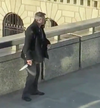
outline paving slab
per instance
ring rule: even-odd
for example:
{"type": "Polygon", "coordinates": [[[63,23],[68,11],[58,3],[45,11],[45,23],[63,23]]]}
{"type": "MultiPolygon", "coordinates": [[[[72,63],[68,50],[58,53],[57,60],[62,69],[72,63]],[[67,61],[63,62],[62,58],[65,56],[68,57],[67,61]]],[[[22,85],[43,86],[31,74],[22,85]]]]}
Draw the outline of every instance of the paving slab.
{"type": "Polygon", "coordinates": [[[43,96],[31,96],[32,100],[31,102],[26,102],[21,99],[22,91],[22,90],[17,91],[12,93],[1,96],[0,97],[0,108],[100,108],[100,64],[87,68],[83,69],[76,72],[67,74],[63,76],[46,81],[43,82],[39,84],[39,88],[40,90],[45,92],[45,95],[43,96]]]}

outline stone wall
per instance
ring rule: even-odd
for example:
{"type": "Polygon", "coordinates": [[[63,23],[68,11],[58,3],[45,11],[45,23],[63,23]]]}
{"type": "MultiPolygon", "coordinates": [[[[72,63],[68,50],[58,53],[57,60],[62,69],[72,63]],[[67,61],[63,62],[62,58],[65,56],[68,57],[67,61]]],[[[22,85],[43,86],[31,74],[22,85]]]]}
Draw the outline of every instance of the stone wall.
{"type": "Polygon", "coordinates": [[[19,59],[19,54],[11,54],[13,55],[8,56],[10,55],[4,57],[0,59],[0,95],[9,93],[23,88],[24,86],[27,74],[25,71],[21,71],[20,73],[19,69],[23,66],[23,61],[22,61],[20,57],[19,59]]]}
{"type": "Polygon", "coordinates": [[[100,63],[100,32],[98,33],[97,33],[90,35],[82,36],[81,39],[81,68],[85,68],[96,64],[99,63],[100,63]]]}
{"type": "Polygon", "coordinates": [[[44,79],[46,80],[54,78],[59,76],[64,75],[71,72],[77,71],[79,68],[79,39],[78,37],[76,38],[77,37],[74,38],[69,40],[65,40],[52,45],[51,50],[50,48],[49,53],[50,59],[45,61],[45,75],[44,79]]]}
{"type": "Polygon", "coordinates": [[[68,3],[67,4],[66,0],[63,0],[63,3],[58,1],[56,2],[53,0],[49,1],[45,0],[1,0],[0,3],[0,35],[2,38],[2,26],[3,20],[6,14],[9,14],[7,13],[11,12],[15,13],[20,16],[24,23],[25,28],[26,27],[33,21],[34,13],[36,13],[38,11],[42,11],[46,13],[47,15],[45,16],[54,20],[58,23],[58,25],[66,23],[77,22],[75,21],[80,21],[93,18],[98,17],[100,16],[100,11],[99,6],[100,2],[98,2],[98,7],[94,7],[92,3],[90,4],[92,5],[88,6],[86,5],[87,1],[88,0],[84,0],[85,5],[80,5],[80,0],[77,0],[77,4],[72,3],[74,2],[68,3]]]}
{"type": "MultiPolygon", "coordinates": [[[[48,80],[62,75],[76,71],[80,69],[88,67],[100,63],[100,32],[98,32],[93,34],[77,37],[75,35],[69,38],[65,37],[61,40],[59,42],[53,43],[52,44],[52,45],[48,52],[49,52],[49,56],[50,58],[48,61],[46,58],[45,62],[44,75],[44,80],[48,80]]],[[[23,66],[23,62],[21,58],[20,57],[20,52],[17,52],[17,53],[0,57],[0,95],[12,92],[23,88],[24,86],[27,74],[25,70],[20,72],[19,73],[19,69],[23,66]]],[[[41,79],[38,80],[41,81],[41,79]]]]}
{"type": "MultiPolygon", "coordinates": [[[[45,61],[44,78],[46,80],[59,76],[75,71],[79,69],[79,38],[77,37],[78,38],[74,38],[62,41],[58,43],[52,44],[52,46],[50,50],[49,51],[50,59],[45,61]]],[[[1,57],[0,58],[0,95],[6,94],[23,88],[24,86],[27,74],[25,70],[20,72],[19,70],[23,65],[23,61],[20,57],[20,53],[21,52],[17,53],[1,57]]],[[[42,80],[40,79],[39,79],[40,82],[42,80]]],[[[39,77],[41,78],[41,76],[39,77]]]]}

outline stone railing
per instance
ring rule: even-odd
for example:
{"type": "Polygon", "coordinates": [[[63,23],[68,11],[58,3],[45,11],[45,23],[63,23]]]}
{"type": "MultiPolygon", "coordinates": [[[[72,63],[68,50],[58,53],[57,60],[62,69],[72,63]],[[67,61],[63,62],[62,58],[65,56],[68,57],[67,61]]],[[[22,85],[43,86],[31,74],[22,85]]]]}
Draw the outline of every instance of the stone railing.
{"type": "MultiPolygon", "coordinates": [[[[44,70],[42,76],[46,80],[63,75],[67,73],[73,72],[86,67],[94,65],[98,63],[100,63],[100,32],[96,30],[98,25],[99,27],[100,23],[100,18],[96,18],[94,19],[88,20],[80,22],[69,24],[62,25],[50,28],[45,30],[48,39],[54,38],[52,37],[57,36],[59,37],[57,41],[53,43],[52,44],[50,49],[48,50],[50,58],[49,60],[45,60],[44,66],[44,70]],[[85,34],[80,35],[79,31],[87,29],[88,31],[88,33],[83,33],[85,34]]],[[[19,46],[24,43],[24,33],[19,34],[6,37],[0,38],[0,49],[6,48],[9,47],[16,46],[16,51],[13,53],[6,55],[0,57],[0,94],[3,94],[11,92],[17,90],[22,89],[24,85],[26,77],[26,73],[25,71],[19,72],[19,69],[23,66],[23,62],[21,58],[20,57],[20,50],[21,50],[19,46]]],[[[41,81],[41,76],[40,79],[41,81]]]]}
{"type": "MultiPolygon", "coordinates": [[[[74,33],[74,32],[86,29],[91,29],[93,34],[95,31],[95,27],[100,26],[100,18],[93,18],[95,19],[91,19],[82,21],[69,24],[60,25],[55,27],[45,29],[46,34],[47,38],[50,38],[56,36],[60,37],[58,36],[69,33],[74,33]]],[[[24,43],[24,37],[25,37],[24,33],[20,33],[22,34],[13,35],[5,37],[0,38],[0,49],[3,48],[9,47],[12,46],[16,46],[16,51],[18,51],[19,45],[24,43]]],[[[59,42],[59,37],[58,40],[59,42]]]]}

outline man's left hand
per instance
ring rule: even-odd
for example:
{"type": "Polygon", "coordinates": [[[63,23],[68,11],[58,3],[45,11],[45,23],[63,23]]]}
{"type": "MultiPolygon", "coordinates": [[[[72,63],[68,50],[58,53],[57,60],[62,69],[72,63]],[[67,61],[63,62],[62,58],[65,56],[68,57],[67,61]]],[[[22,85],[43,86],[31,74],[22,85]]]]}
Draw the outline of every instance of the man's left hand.
{"type": "Polygon", "coordinates": [[[49,50],[51,46],[51,45],[52,44],[48,44],[47,46],[49,50]]]}

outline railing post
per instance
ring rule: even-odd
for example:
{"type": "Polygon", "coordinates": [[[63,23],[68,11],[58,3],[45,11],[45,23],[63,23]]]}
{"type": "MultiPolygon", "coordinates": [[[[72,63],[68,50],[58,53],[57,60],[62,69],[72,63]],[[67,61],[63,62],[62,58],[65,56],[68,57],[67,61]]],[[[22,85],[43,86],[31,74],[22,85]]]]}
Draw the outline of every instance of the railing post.
{"type": "Polygon", "coordinates": [[[12,46],[12,51],[13,51],[17,52],[19,49],[19,45],[15,45],[17,46],[12,46]]]}
{"type": "Polygon", "coordinates": [[[92,32],[93,35],[95,32],[95,27],[91,27],[93,28],[89,28],[89,32],[92,32]]]}
{"type": "Polygon", "coordinates": [[[60,39],[60,35],[58,35],[58,42],[60,39]]]}
{"type": "Polygon", "coordinates": [[[58,42],[60,39],[60,35],[56,36],[54,36],[54,40],[56,40],[58,42]]]}
{"type": "Polygon", "coordinates": [[[79,37],[79,67],[81,70],[81,61],[82,63],[81,56],[81,37],[79,37]]]}
{"type": "Polygon", "coordinates": [[[16,53],[19,49],[19,45],[16,45],[16,53]]]}
{"type": "Polygon", "coordinates": [[[95,27],[93,27],[92,30],[92,34],[96,33],[95,32],[95,27]]]}

